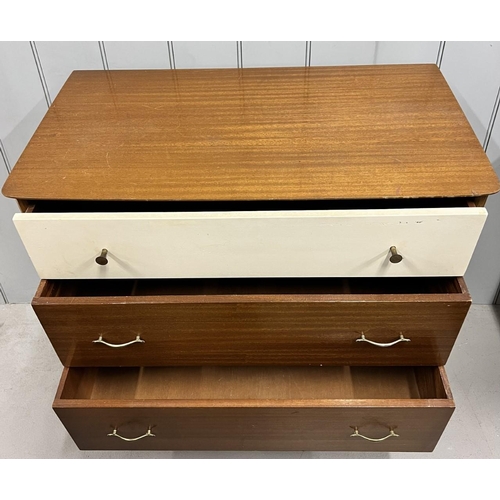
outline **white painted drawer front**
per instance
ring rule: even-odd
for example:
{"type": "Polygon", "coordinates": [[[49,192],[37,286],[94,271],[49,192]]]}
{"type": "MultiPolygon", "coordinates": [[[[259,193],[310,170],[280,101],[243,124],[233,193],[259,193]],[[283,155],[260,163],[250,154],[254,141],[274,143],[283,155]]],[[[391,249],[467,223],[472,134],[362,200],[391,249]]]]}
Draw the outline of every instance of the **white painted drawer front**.
{"type": "Polygon", "coordinates": [[[14,215],[15,225],[41,278],[50,279],[77,278],[285,277],[452,276],[462,276],[465,272],[487,216],[486,208],[451,208],[229,212],[143,213],[27,213],[14,215]],[[100,266],[94,261],[104,247],[109,251],[107,265],[100,266]],[[404,257],[400,263],[394,264],[389,261],[391,245],[404,257]]]}

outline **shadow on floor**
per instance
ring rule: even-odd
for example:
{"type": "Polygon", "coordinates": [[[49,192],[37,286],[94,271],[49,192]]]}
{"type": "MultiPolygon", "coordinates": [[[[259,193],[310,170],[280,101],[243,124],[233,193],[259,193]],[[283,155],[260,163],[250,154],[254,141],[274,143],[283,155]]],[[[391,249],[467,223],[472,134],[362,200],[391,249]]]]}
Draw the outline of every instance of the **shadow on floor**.
{"type": "Polygon", "coordinates": [[[499,333],[500,331],[500,305],[493,305],[492,308],[493,314],[497,323],[499,333]]]}

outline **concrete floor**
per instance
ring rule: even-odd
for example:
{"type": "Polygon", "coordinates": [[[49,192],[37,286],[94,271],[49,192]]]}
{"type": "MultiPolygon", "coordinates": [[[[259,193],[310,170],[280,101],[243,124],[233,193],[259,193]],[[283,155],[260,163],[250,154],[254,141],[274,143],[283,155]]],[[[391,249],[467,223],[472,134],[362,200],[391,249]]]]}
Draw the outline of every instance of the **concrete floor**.
{"type": "Polygon", "coordinates": [[[30,306],[26,305],[0,305],[0,420],[2,427],[0,438],[0,458],[500,458],[500,306],[472,306],[446,367],[457,408],[434,452],[418,454],[390,453],[287,452],[80,452],[52,410],[51,405],[61,373],[62,367],[30,306]]]}

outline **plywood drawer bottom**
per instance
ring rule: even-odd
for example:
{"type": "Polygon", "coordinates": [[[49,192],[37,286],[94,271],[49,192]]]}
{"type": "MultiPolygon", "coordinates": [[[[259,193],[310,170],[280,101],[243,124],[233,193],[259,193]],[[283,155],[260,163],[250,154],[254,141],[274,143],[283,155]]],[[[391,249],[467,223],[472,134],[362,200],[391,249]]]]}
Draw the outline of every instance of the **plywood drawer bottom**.
{"type": "Polygon", "coordinates": [[[120,368],[65,368],[54,404],[54,409],[80,449],[153,450],[324,450],[367,451],[433,451],[454,409],[454,404],[443,367],[339,367],[208,367],[120,368]]]}

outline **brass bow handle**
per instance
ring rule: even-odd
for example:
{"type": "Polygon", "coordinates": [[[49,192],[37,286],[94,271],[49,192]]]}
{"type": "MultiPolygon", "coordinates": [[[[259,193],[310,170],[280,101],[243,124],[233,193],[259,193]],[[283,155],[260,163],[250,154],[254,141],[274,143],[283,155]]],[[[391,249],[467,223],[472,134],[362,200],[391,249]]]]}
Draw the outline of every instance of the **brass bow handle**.
{"type": "Polygon", "coordinates": [[[359,437],[369,441],[376,442],[380,442],[392,437],[398,437],[400,436],[393,431],[395,430],[390,429],[390,433],[386,436],[381,438],[371,438],[363,435],[358,432],[358,428],[356,426],[354,429],[354,433],[349,436],[352,437],[359,437]]]}
{"type": "Polygon", "coordinates": [[[119,344],[112,344],[107,342],[103,340],[103,336],[101,334],[98,339],[91,342],[96,343],[100,343],[110,347],[117,348],[125,347],[131,345],[135,343],[145,343],[145,340],[142,340],[139,335],[133,340],[125,343],[119,344]]]}
{"type": "Polygon", "coordinates": [[[362,338],[356,339],[356,342],[366,342],[379,347],[390,347],[395,345],[401,342],[410,342],[411,340],[412,339],[405,338],[402,332],[400,335],[400,338],[392,342],[386,343],[381,343],[373,341],[370,340],[366,338],[364,334],[362,332],[361,337],[362,338]]]}
{"type": "Polygon", "coordinates": [[[107,434],[107,436],[114,436],[120,439],[125,441],[130,442],[136,441],[147,437],[156,437],[155,434],[151,433],[151,428],[148,428],[147,433],[143,435],[139,436],[135,438],[127,438],[117,434],[117,429],[115,428],[112,433],[107,434]]]}

